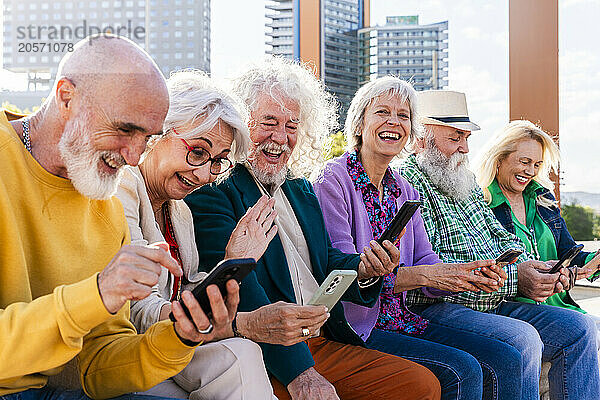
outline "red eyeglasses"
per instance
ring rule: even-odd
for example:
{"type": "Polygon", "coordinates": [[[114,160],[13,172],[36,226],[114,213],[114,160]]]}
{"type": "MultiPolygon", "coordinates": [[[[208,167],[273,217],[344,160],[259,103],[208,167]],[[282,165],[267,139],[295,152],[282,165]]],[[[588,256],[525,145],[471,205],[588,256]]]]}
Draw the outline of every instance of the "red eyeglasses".
{"type": "MultiPolygon", "coordinates": [[[[229,158],[219,157],[212,158],[209,152],[201,147],[192,147],[186,140],[179,138],[184,144],[188,151],[186,158],[188,164],[195,167],[203,165],[210,161],[211,162],[210,169],[210,174],[217,175],[224,173],[232,167],[233,163],[229,158]]],[[[173,128],[174,132],[179,135],[177,131],[173,128]]]]}

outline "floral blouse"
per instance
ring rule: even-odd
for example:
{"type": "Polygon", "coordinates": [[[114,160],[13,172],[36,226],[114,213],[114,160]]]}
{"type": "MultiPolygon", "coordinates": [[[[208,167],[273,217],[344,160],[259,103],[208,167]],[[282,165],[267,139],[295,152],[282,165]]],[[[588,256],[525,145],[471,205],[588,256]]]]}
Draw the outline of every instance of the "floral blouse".
{"type": "MultiPolygon", "coordinates": [[[[355,151],[349,153],[347,160],[347,169],[356,189],[361,191],[366,210],[373,233],[374,239],[378,239],[392,220],[397,210],[396,202],[401,193],[400,189],[389,167],[387,168],[382,181],[383,192],[382,201],[379,200],[379,191],[370,180],[355,151]]],[[[428,325],[427,320],[409,311],[405,304],[403,295],[395,294],[394,289],[397,274],[393,272],[383,277],[383,287],[380,296],[380,311],[375,328],[390,331],[399,331],[411,334],[422,334],[428,325]]]]}

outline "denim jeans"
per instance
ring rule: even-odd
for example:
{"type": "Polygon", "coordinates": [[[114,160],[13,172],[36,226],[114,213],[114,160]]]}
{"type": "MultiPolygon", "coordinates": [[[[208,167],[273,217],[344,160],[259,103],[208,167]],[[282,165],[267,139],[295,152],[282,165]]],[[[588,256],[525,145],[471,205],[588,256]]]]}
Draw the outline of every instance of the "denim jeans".
{"type": "Polygon", "coordinates": [[[549,374],[550,398],[560,400],[564,399],[591,400],[598,400],[600,396],[600,370],[598,361],[597,340],[597,328],[593,320],[584,314],[573,310],[558,307],[514,302],[503,302],[494,312],[498,314],[524,321],[530,324],[536,329],[543,344],[542,361],[550,361],[552,365],[549,374]]]}
{"type": "Polygon", "coordinates": [[[596,329],[591,319],[580,313],[570,310],[551,306],[512,302],[504,302],[495,309],[487,313],[478,312],[461,305],[446,303],[440,303],[417,310],[424,317],[444,328],[451,329],[447,334],[432,332],[424,338],[467,351],[481,362],[481,356],[493,357],[492,351],[462,340],[456,331],[460,331],[483,336],[496,341],[511,345],[521,357],[506,365],[491,365],[488,372],[484,367],[484,398],[490,398],[490,391],[495,399],[521,399],[530,400],[539,399],[539,378],[542,359],[553,363],[549,375],[551,399],[597,400],[600,392],[600,376],[596,346],[596,329]],[[512,387],[515,375],[520,375],[521,381],[520,394],[512,387]],[[486,379],[486,373],[494,373],[494,380],[486,379]],[[512,396],[506,393],[507,390],[513,392],[512,396]],[[489,382],[493,383],[493,387],[488,388],[489,382]]]}
{"type": "MultiPolygon", "coordinates": [[[[38,389],[29,389],[21,392],[0,396],[0,400],[92,400],[81,390],[63,390],[46,387],[38,389]]],[[[113,399],[122,400],[165,400],[170,398],[135,394],[126,394],[113,399]]]]}
{"type": "MultiPolygon", "coordinates": [[[[406,335],[399,333],[374,329],[366,342],[368,347],[382,352],[399,356],[424,366],[434,373],[440,382],[442,391],[442,400],[482,400],[482,370],[480,364],[473,356],[461,350],[426,340],[419,336],[406,335]]],[[[481,343],[486,342],[480,337],[476,337],[481,343]]]]}

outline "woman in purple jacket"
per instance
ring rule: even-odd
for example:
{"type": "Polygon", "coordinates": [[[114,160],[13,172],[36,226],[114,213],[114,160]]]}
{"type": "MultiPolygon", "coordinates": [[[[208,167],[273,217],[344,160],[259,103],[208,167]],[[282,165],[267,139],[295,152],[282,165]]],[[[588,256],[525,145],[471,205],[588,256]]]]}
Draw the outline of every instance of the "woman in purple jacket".
{"type": "MultiPolygon", "coordinates": [[[[436,325],[409,310],[405,305],[407,290],[420,289],[429,297],[436,297],[454,292],[483,290],[490,292],[498,289],[506,277],[490,260],[461,264],[443,264],[431,248],[420,213],[416,212],[406,227],[406,231],[397,244],[401,254],[400,268],[385,277],[382,292],[378,301],[372,309],[344,302],[344,310],[348,321],[368,347],[403,357],[424,365],[436,374],[442,386],[442,399],[481,399],[484,392],[487,398],[498,398],[495,374],[512,374],[515,386],[520,387],[520,378],[513,359],[515,352],[503,343],[475,334],[467,334],[436,325]],[[428,340],[429,333],[437,330],[449,335],[462,335],[464,340],[476,342],[481,350],[478,354],[471,354],[453,347],[428,340]],[[487,277],[472,272],[479,267],[487,277]]],[[[366,83],[356,94],[349,109],[345,129],[350,150],[340,157],[327,163],[314,183],[314,189],[319,200],[333,246],[347,253],[364,251],[370,241],[379,238],[405,199],[418,200],[418,193],[409,183],[389,167],[389,163],[404,150],[408,149],[421,130],[416,111],[416,93],[410,84],[395,77],[388,76],[366,83]]]]}

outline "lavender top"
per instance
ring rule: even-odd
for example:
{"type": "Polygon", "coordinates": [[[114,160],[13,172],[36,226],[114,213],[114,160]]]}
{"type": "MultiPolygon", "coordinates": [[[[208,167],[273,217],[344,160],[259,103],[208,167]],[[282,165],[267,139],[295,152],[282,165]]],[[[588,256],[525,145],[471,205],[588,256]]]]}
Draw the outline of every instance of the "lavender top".
{"type": "MultiPolygon", "coordinates": [[[[358,253],[374,238],[373,232],[361,190],[356,188],[354,183],[348,172],[348,162],[349,152],[340,157],[328,162],[313,185],[323,211],[326,226],[333,246],[346,253],[358,253]]],[[[433,252],[420,214],[418,210],[407,225],[405,234],[400,241],[399,247],[401,255],[400,263],[407,266],[418,265],[430,265],[440,262],[438,256],[433,252]]],[[[378,320],[381,303],[381,297],[372,308],[355,305],[351,303],[343,303],[347,320],[361,338],[367,339],[378,320]]],[[[400,192],[396,200],[396,205],[398,209],[405,200],[419,200],[419,194],[410,184],[397,173],[388,169],[395,180],[400,192]]],[[[423,293],[430,297],[436,297],[449,294],[440,290],[429,288],[422,288],[423,293]]],[[[404,305],[406,291],[395,295],[400,298],[405,317],[414,316],[404,305]]]]}

